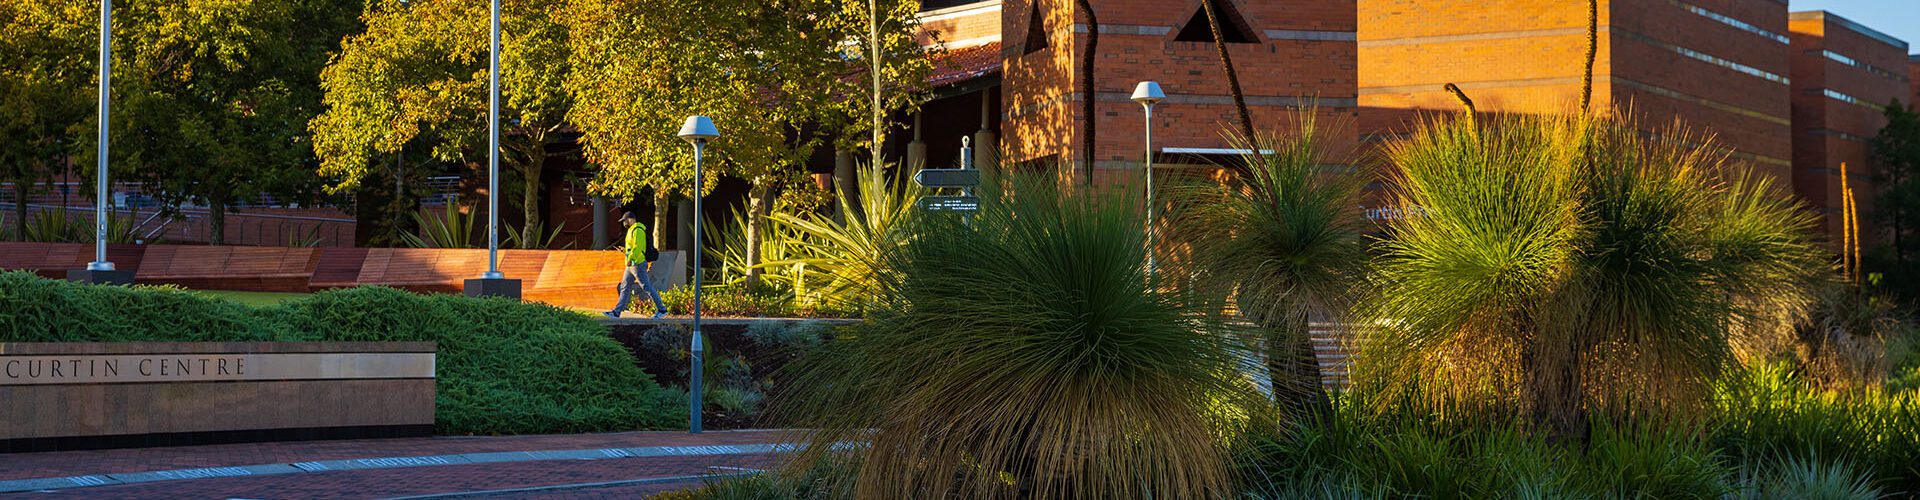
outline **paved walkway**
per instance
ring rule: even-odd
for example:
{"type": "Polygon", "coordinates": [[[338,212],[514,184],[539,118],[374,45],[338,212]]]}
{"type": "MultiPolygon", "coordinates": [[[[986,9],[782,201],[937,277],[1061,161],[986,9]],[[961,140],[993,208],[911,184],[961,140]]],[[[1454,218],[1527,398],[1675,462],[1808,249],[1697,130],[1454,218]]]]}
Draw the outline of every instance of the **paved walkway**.
{"type": "Polygon", "coordinates": [[[694,435],[683,432],[639,432],[604,434],[496,437],[454,437],[240,444],[161,448],[34,453],[0,455],[0,496],[31,498],[391,498],[406,497],[429,498],[483,497],[494,498],[627,498],[701,485],[707,478],[746,474],[772,466],[777,453],[791,448],[781,431],[717,431],[694,435]]]}

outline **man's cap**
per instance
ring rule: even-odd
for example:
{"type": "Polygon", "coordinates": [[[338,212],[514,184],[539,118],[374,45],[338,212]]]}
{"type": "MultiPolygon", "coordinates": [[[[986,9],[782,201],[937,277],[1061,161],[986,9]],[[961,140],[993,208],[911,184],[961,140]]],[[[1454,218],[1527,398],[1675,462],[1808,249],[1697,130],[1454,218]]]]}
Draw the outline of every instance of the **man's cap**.
{"type": "Polygon", "coordinates": [[[626,219],[638,221],[638,217],[632,212],[624,212],[621,218],[626,219]]]}

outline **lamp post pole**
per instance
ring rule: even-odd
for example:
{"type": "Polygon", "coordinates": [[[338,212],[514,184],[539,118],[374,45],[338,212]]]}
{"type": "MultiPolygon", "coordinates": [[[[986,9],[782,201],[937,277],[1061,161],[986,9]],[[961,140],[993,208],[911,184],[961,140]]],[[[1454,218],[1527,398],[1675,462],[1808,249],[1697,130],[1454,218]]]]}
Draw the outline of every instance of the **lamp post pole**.
{"type": "Polygon", "coordinates": [[[498,232],[500,187],[499,186],[499,80],[499,51],[500,25],[499,14],[500,4],[499,0],[491,0],[490,5],[489,119],[488,158],[489,195],[488,220],[488,270],[481,278],[486,279],[501,279],[505,277],[498,271],[498,232]]]}
{"type": "Polygon", "coordinates": [[[96,239],[95,260],[88,264],[87,269],[93,271],[114,271],[116,266],[106,258],[106,248],[109,198],[108,175],[109,124],[111,87],[111,0],[102,0],[100,14],[100,30],[98,109],[96,219],[96,239]]]}
{"type": "Polygon", "coordinates": [[[1145,81],[1138,84],[1131,99],[1143,105],[1145,117],[1145,137],[1146,147],[1144,160],[1145,170],[1146,229],[1145,233],[1147,246],[1146,270],[1150,276],[1155,272],[1155,231],[1155,216],[1153,163],[1154,157],[1152,142],[1152,118],[1154,105],[1166,98],[1157,81],[1145,81]]]}
{"type": "Polygon", "coordinates": [[[471,297],[502,297],[518,299],[521,295],[521,280],[507,279],[499,269],[499,209],[500,205],[499,138],[500,111],[499,100],[500,0],[490,0],[490,12],[488,126],[488,222],[487,229],[488,251],[488,269],[479,279],[469,279],[465,281],[464,292],[471,297]]]}
{"type": "MultiPolygon", "coordinates": [[[[67,280],[91,283],[124,284],[132,283],[132,272],[117,270],[115,265],[107,259],[106,246],[108,238],[109,204],[111,194],[109,188],[109,165],[111,74],[111,0],[101,0],[99,17],[100,43],[98,57],[98,102],[95,228],[95,257],[82,270],[68,270],[67,280]]],[[[23,218],[28,214],[16,214],[23,218]]]]}
{"type": "Polygon", "coordinates": [[[677,135],[693,145],[695,162],[694,177],[693,206],[694,223],[692,252],[693,258],[692,282],[694,297],[692,337],[690,346],[689,409],[689,427],[691,433],[702,433],[702,396],[704,349],[701,327],[703,309],[701,286],[702,234],[702,208],[703,160],[704,148],[709,140],[719,137],[719,133],[707,116],[689,116],[677,135]]]}

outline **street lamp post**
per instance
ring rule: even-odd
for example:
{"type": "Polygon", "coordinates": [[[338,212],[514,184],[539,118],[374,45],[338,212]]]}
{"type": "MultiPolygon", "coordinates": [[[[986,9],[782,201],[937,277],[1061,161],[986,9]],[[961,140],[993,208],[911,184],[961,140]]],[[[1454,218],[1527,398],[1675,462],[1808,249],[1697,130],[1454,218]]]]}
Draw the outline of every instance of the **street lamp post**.
{"type": "MultiPolygon", "coordinates": [[[[133,275],[132,271],[120,271],[107,259],[106,250],[110,196],[108,180],[109,159],[108,155],[109,141],[111,78],[111,0],[101,0],[99,26],[100,30],[98,96],[96,199],[95,258],[83,270],[69,270],[67,276],[68,280],[88,283],[127,284],[132,282],[133,275]]],[[[25,213],[16,215],[27,217],[25,213]]]]}
{"type": "Polygon", "coordinates": [[[702,224],[701,209],[704,147],[708,141],[719,137],[719,133],[709,118],[705,116],[689,116],[677,135],[693,145],[695,168],[694,172],[693,209],[694,224],[692,252],[693,258],[692,284],[694,296],[689,387],[690,410],[689,421],[691,433],[702,433],[701,419],[704,348],[701,333],[702,304],[701,285],[702,224]]]}
{"type": "Polygon", "coordinates": [[[489,104],[488,209],[488,270],[478,279],[465,280],[464,292],[471,297],[504,297],[518,299],[521,295],[521,281],[516,279],[506,279],[498,266],[498,250],[499,199],[501,195],[499,183],[499,98],[500,0],[490,0],[489,104]]]}
{"type": "Polygon", "coordinates": [[[1145,116],[1145,139],[1146,143],[1145,160],[1145,178],[1147,261],[1147,272],[1151,275],[1155,269],[1155,227],[1154,180],[1153,173],[1152,118],[1154,105],[1166,98],[1159,84],[1153,81],[1144,81],[1137,85],[1131,99],[1143,105],[1145,116]]]}

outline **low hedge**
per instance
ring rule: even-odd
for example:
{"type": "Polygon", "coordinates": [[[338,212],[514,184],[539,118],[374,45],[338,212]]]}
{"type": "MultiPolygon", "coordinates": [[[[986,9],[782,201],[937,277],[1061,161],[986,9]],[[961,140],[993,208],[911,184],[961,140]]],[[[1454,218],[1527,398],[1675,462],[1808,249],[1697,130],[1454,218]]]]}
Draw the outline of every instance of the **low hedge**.
{"type": "Polygon", "coordinates": [[[505,299],[477,299],[448,295],[421,295],[378,286],[328,291],[273,306],[253,307],[222,299],[206,298],[172,286],[87,286],[40,278],[26,272],[0,272],[0,342],[428,341],[437,342],[436,428],[441,434],[500,434],[589,432],[669,428],[682,425],[685,403],[638,368],[623,347],[608,336],[605,328],[581,313],[505,299]]]}

